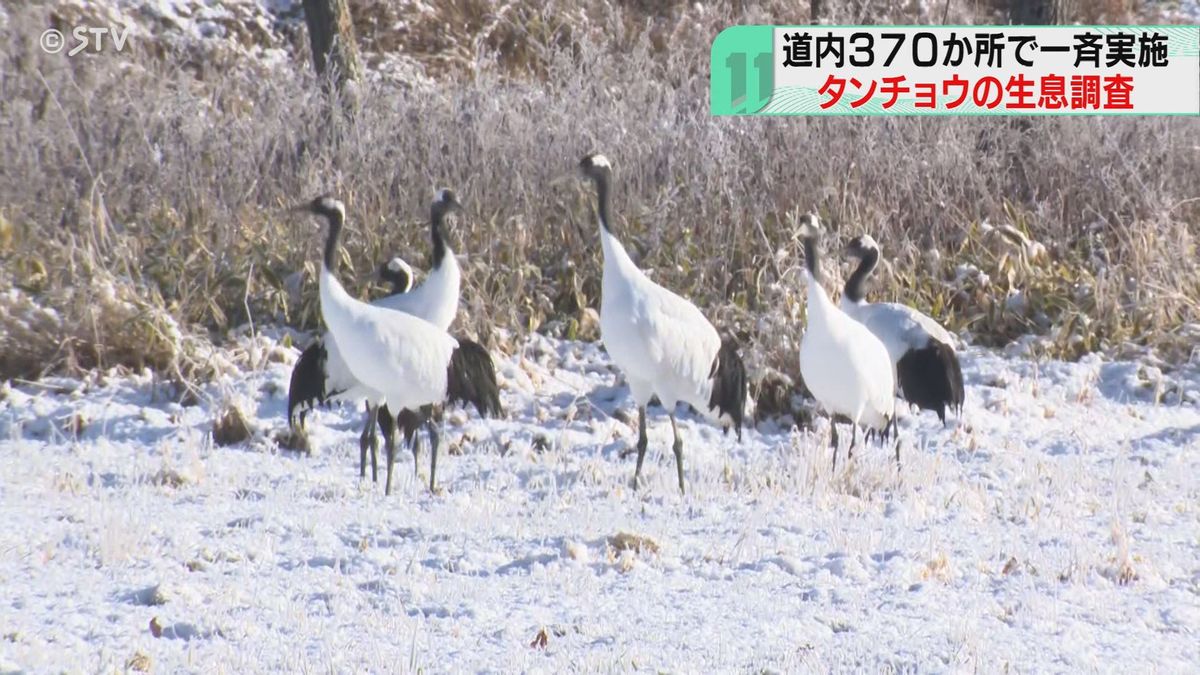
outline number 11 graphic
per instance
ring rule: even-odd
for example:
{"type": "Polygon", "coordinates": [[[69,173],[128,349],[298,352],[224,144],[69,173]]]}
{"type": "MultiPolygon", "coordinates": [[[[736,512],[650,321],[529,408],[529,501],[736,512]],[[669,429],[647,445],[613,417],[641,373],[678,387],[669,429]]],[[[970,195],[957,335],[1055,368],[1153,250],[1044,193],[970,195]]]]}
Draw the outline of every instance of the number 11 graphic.
{"type": "Polygon", "coordinates": [[[769,102],[774,90],[774,27],[769,25],[751,25],[747,26],[733,26],[724,30],[714,39],[710,57],[710,112],[714,115],[758,114],[769,102]]]}
{"type": "Polygon", "coordinates": [[[749,73],[747,67],[747,52],[730,53],[724,62],[730,72],[729,103],[734,112],[751,113],[759,111],[770,97],[772,91],[773,75],[773,65],[770,52],[760,52],[752,59],[753,68],[757,71],[756,96],[752,101],[747,101],[747,81],[749,73]]]}

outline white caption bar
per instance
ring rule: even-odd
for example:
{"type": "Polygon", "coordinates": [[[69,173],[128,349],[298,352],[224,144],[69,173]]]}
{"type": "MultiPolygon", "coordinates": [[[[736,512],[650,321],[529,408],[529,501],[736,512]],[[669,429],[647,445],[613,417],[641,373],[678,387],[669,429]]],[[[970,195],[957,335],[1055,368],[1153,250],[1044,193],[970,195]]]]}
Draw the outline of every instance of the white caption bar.
{"type": "Polygon", "coordinates": [[[841,27],[801,26],[774,28],[774,85],[771,101],[761,113],[854,114],[1156,114],[1200,115],[1200,26],[1070,26],[1040,27],[1002,26],[841,27]]]}

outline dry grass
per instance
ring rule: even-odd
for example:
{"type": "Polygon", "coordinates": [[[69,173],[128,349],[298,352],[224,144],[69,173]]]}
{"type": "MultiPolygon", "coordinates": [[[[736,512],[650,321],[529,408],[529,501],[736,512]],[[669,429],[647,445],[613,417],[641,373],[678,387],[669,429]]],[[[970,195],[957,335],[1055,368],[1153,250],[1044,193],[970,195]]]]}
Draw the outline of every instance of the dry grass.
{"type": "MultiPolygon", "coordinates": [[[[340,194],[351,212],[342,274],[351,290],[365,295],[376,262],[396,253],[426,267],[428,203],[438,185],[455,187],[468,208],[450,228],[458,252],[467,254],[461,329],[495,348],[508,349],[498,329],[572,331],[598,303],[600,260],[588,192],[556,182],[586,151],[603,150],[616,162],[615,204],[623,237],[634,256],[662,282],[690,296],[720,324],[749,340],[752,364],[793,375],[802,302],[793,221],[802,210],[817,209],[832,232],[831,255],[848,236],[867,231],[880,240],[892,264],[873,288],[873,298],[912,302],[984,344],[1000,345],[1029,332],[1045,335],[1045,351],[1063,357],[1137,344],[1182,359],[1195,344],[1200,278],[1195,262],[1200,226],[1200,125],[1193,119],[1030,119],[1027,124],[993,119],[713,119],[706,111],[710,38],[729,23],[806,21],[808,8],[786,3],[671,3],[456,0],[414,17],[414,5],[362,1],[354,9],[368,61],[402,44],[437,84],[366,82],[358,116],[332,114],[299,52],[294,66],[266,75],[260,66],[217,54],[196,68],[196,55],[164,49],[70,60],[43,55],[33,40],[46,20],[39,9],[17,12],[0,35],[0,220],[0,378],[113,365],[148,366],[193,379],[212,372],[205,346],[250,321],[312,329],[319,321],[314,281],[319,238],[316,223],[284,214],[283,207],[327,190],[340,194]],[[987,231],[1008,225],[1045,247],[1045,255],[1031,255],[1011,239],[987,231]]],[[[874,3],[873,21],[914,22],[913,3],[874,3]]],[[[968,21],[987,3],[951,2],[947,20],[968,21]]]]}
{"type": "Polygon", "coordinates": [[[252,433],[243,413],[235,404],[228,404],[213,422],[212,431],[213,441],[219,446],[235,445],[249,439],[252,433]]]}
{"type": "Polygon", "coordinates": [[[657,554],[660,549],[659,544],[651,538],[645,536],[623,532],[620,532],[608,538],[607,543],[608,547],[616,552],[631,551],[638,553],[657,554]]]}

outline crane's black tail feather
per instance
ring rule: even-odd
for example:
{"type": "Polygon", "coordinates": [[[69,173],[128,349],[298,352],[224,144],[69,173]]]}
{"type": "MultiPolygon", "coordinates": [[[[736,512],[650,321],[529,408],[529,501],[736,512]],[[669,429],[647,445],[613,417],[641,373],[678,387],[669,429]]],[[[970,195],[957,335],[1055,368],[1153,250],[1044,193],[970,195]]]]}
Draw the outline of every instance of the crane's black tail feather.
{"type": "Polygon", "coordinates": [[[748,392],[747,377],[745,366],[739,352],[738,342],[731,336],[727,336],[723,340],[717,355],[712,364],[710,375],[713,385],[708,408],[717,410],[719,414],[728,415],[732,421],[740,442],[741,432],[748,392]]]}
{"type": "Polygon", "coordinates": [[[380,409],[378,420],[380,431],[384,438],[388,437],[397,423],[399,424],[399,430],[403,435],[403,443],[411,448],[417,432],[426,419],[432,415],[432,406],[424,406],[418,411],[405,409],[395,416],[391,415],[385,403],[380,409]]]}
{"type": "Polygon", "coordinates": [[[904,398],[921,409],[934,410],[941,421],[945,422],[945,409],[961,410],[964,397],[963,379],[958,358],[952,346],[932,339],[926,347],[909,351],[897,362],[897,376],[904,398]]]}
{"type": "Polygon", "coordinates": [[[318,339],[307,347],[295,363],[290,379],[288,397],[288,421],[290,427],[296,428],[295,411],[300,408],[299,426],[303,427],[306,414],[310,409],[326,402],[327,396],[325,389],[325,373],[327,353],[322,341],[318,339]]]}
{"type": "Polygon", "coordinates": [[[458,347],[452,355],[448,369],[447,394],[446,400],[450,403],[473,404],[482,417],[497,417],[503,414],[495,371],[494,364],[488,351],[476,342],[460,338],[458,347]]]}

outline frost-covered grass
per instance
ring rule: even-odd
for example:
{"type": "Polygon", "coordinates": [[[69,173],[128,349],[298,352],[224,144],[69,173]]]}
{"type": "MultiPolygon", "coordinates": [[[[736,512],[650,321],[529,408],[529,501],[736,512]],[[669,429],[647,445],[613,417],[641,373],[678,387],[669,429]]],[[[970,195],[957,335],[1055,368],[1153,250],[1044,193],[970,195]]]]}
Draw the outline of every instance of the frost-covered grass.
{"type": "Polygon", "coordinates": [[[964,357],[968,396],[964,418],[942,429],[931,416],[905,415],[900,473],[885,448],[864,448],[831,476],[826,423],[800,432],[785,417],[761,421],[740,444],[691,414],[682,416],[689,494],[678,495],[665,415],[654,413],[644,491],[631,491],[633,429],[627,391],[597,345],[532,337],[499,366],[508,418],[488,423],[458,410],[447,413],[437,495],[412,478],[411,456],[400,455],[398,488],[391,498],[357,476],[357,409],[319,411],[309,418],[311,456],[278,449],[273,439],[283,429],[287,376],[294,351],[262,342],[265,367],[213,383],[190,408],[171,403],[170,388],[148,376],[51,380],[6,388],[0,398],[0,669],[110,671],[149,665],[156,672],[564,671],[668,670],[690,672],[781,670],[1184,671],[1200,661],[1200,410],[1200,372],[1183,370],[1170,381],[1141,366],[1091,357],[1072,363],[1008,358],[972,347],[964,357]],[[243,409],[255,435],[245,444],[215,448],[209,436],[212,420],[226,403],[243,409]]]}
{"type": "MultiPolygon", "coordinates": [[[[600,264],[589,194],[559,180],[588,152],[602,150],[615,162],[614,216],[636,261],[749,345],[756,376],[769,366],[795,377],[794,345],[776,337],[798,320],[796,216],[815,208],[830,227],[830,260],[842,241],[868,231],[880,242],[888,262],[873,288],[875,297],[916,305],[979,344],[1001,346],[1026,333],[1044,336],[1047,351],[1069,359],[1091,351],[1121,356],[1151,348],[1167,361],[1186,362],[1200,332],[1200,270],[1194,263],[1200,235],[1200,126],[1194,118],[940,118],[816,119],[714,118],[707,113],[710,40],[728,24],[802,20],[794,2],[655,3],[596,0],[460,0],[444,3],[388,3],[404,20],[357,5],[368,73],[356,114],[335,114],[311,72],[301,22],[268,20],[261,5],[245,2],[67,0],[12,8],[0,31],[0,301],[0,378],[143,364],[196,381],[213,375],[197,337],[222,343],[229,330],[252,321],[312,329],[319,323],[314,286],[318,234],[310,219],[296,219],[281,207],[335,191],[349,206],[345,279],[355,293],[381,260],[397,253],[426,268],[428,207],[437,186],[455,187],[467,208],[450,233],[457,252],[467,254],[461,329],[502,352],[491,327],[572,337],[567,325],[598,305],[600,264]],[[127,54],[49,55],[35,41],[46,25],[80,22],[79,7],[109,9],[141,18],[127,54]],[[388,44],[420,46],[415,74],[390,78],[371,60],[388,44]],[[1039,257],[988,234],[1007,227],[1036,243],[1039,257]],[[27,322],[21,316],[30,305],[57,313],[27,322]],[[521,11],[541,22],[522,32],[521,11]],[[243,42],[278,52],[277,59],[245,47],[243,42]],[[226,27],[205,38],[204,22],[226,27]],[[138,329],[124,330],[133,307],[138,329]],[[532,63],[506,61],[519,51],[532,63]]],[[[876,23],[912,23],[922,3],[868,3],[876,23]]],[[[990,21],[985,4],[955,0],[951,20],[975,6],[990,21]]]]}

